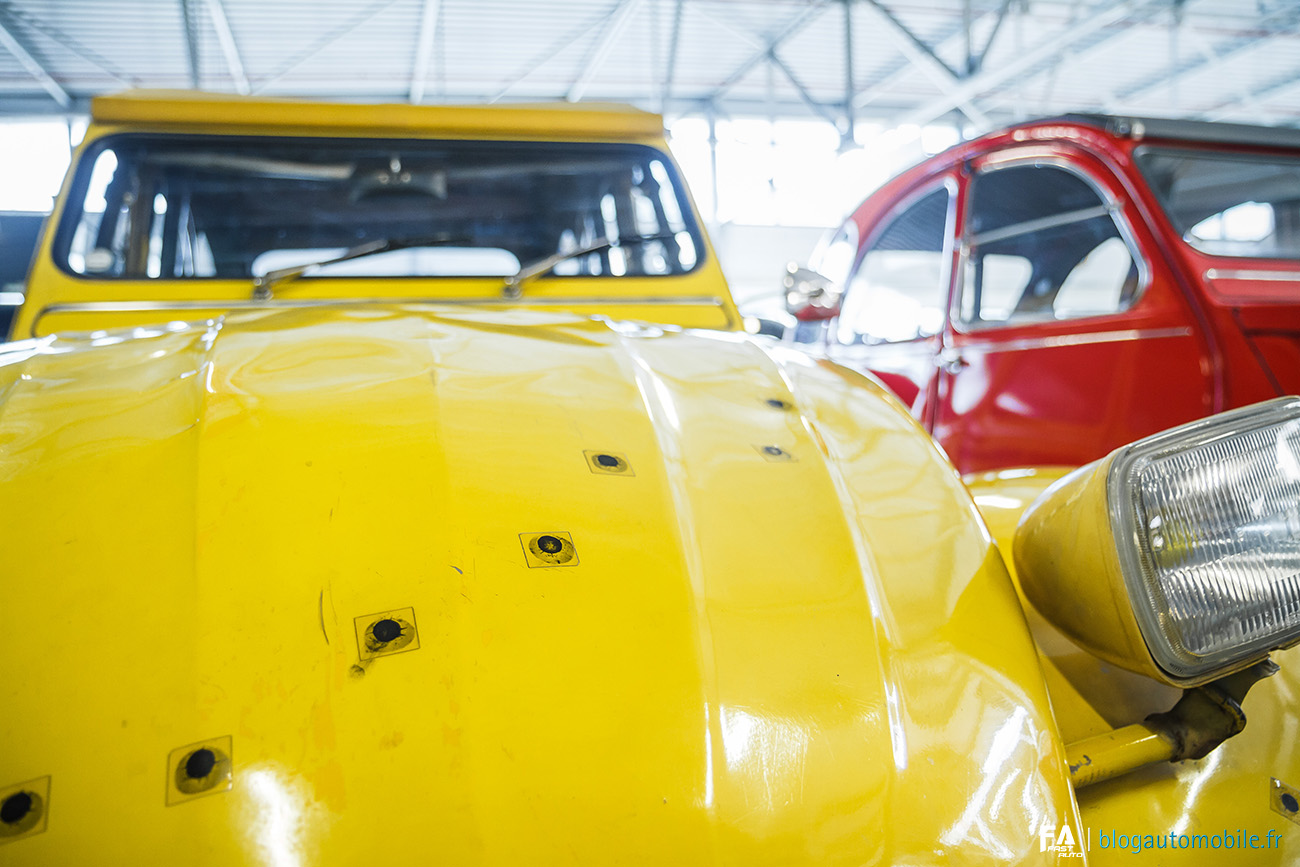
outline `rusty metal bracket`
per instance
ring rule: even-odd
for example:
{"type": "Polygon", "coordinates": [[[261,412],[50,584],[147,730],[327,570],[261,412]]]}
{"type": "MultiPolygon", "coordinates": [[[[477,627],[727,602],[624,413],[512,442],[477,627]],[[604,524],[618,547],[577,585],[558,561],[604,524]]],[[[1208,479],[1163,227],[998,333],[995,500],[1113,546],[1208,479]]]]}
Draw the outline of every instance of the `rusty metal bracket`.
{"type": "Polygon", "coordinates": [[[1067,746],[1067,757],[1072,783],[1078,788],[1123,775],[1144,766],[1165,761],[1173,762],[1201,758],[1244,729],[1247,720],[1240,704],[1253,684],[1279,671],[1278,666],[1268,658],[1241,671],[1199,687],[1187,690],[1170,711],[1149,715],[1143,723],[1123,727],[1067,746]]]}
{"type": "Polygon", "coordinates": [[[1280,668],[1268,658],[1246,669],[1197,688],[1187,690],[1171,710],[1149,716],[1145,720],[1146,726],[1174,742],[1175,750],[1170,762],[1203,758],[1225,741],[1241,732],[1246,724],[1246,717],[1240,703],[1254,684],[1276,673],[1280,668]]]}

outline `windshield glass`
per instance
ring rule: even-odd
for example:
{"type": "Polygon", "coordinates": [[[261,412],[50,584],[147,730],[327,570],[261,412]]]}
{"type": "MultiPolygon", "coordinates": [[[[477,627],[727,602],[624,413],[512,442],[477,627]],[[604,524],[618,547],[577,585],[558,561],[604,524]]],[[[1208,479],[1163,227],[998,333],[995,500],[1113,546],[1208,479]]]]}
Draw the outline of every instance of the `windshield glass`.
{"type": "Polygon", "coordinates": [[[553,273],[564,276],[658,276],[684,273],[696,267],[704,246],[670,161],[655,148],[624,144],[479,142],[121,135],[107,139],[81,161],[55,245],[58,264],[76,274],[99,278],[145,279],[254,278],[275,270],[333,258],[366,242],[428,239],[426,243],[324,266],[312,276],[510,276],[528,263],[609,240],[616,246],[560,262],[553,273]],[[617,246],[619,238],[659,237],[653,242],[617,246]]]}
{"type": "Polygon", "coordinates": [[[1205,253],[1225,256],[1300,259],[1300,159],[1202,151],[1160,150],[1143,151],[1137,155],[1138,165],[1160,200],[1173,225],[1189,244],[1205,253]]]}

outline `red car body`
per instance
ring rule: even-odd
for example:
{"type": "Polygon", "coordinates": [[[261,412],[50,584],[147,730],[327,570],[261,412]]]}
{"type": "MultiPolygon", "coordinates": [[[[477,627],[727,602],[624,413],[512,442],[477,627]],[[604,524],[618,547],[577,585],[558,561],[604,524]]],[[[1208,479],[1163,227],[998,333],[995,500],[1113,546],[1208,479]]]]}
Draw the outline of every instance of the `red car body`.
{"type": "Polygon", "coordinates": [[[879,376],[911,409],[964,473],[1018,466],[1080,465],[1135,439],[1200,416],[1284,394],[1300,393],[1300,130],[1161,120],[1072,116],[1023,124],[961,144],[906,171],[870,196],[814,255],[813,265],[842,295],[838,303],[795,310],[800,339],[820,341],[830,358],[879,376]]]}

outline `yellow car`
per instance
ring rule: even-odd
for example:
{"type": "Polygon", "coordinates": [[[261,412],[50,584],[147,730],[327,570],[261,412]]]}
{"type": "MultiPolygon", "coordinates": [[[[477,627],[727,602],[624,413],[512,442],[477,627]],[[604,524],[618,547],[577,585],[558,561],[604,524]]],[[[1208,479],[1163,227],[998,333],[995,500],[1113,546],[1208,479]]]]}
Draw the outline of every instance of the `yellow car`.
{"type": "Polygon", "coordinates": [[[739,317],[654,116],[617,108],[348,106],[140,93],[101,99],[44,237],[12,341],[0,350],[0,473],[5,517],[0,545],[0,864],[1128,864],[1136,851],[1163,863],[1291,864],[1299,847],[1296,746],[1300,625],[1300,401],[1281,399],[1142,440],[1075,474],[1035,468],[964,480],[880,383],[739,331],[739,317]]]}

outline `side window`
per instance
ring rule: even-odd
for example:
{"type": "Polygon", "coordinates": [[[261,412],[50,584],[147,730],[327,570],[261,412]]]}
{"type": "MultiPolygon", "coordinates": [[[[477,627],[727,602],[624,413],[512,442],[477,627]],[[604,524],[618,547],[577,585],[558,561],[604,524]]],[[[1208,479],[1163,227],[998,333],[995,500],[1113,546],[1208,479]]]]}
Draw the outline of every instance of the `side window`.
{"type": "Polygon", "coordinates": [[[947,266],[950,259],[948,220],[950,208],[950,193],[945,187],[924,196],[893,217],[864,254],[850,279],[838,324],[838,341],[845,344],[905,341],[935,335],[942,329],[947,299],[947,266]]]}
{"type": "Polygon", "coordinates": [[[967,229],[968,254],[965,260],[960,309],[961,322],[974,325],[1068,319],[1122,312],[1134,304],[1142,290],[1141,270],[1104,200],[1086,180],[1071,172],[1051,166],[1026,165],[995,170],[977,175],[972,182],[970,214],[967,229]]]}

